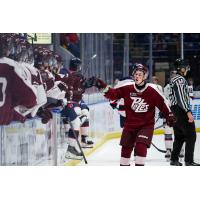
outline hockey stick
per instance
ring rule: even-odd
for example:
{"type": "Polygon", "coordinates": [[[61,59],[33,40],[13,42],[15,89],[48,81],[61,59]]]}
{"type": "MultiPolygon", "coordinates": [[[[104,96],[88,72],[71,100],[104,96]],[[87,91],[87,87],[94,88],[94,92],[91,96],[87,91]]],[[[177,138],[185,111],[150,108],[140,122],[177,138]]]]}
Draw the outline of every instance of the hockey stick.
{"type": "MultiPolygon", "coordinates": [[[[160,152],[162,153],[166,153],[168,151],[164,150],[163,150],[159,148],[154,144],[153,143],[152,141],[151,143],[155,149],[156,149],[160,152]]],[[[157,127],[154,129],[156,130],[163,127],[163,125],[161,125],[157,127]]]]}
{"type": "Polygon", "coordinates": [[[94,54],[89,60],[87,64],[86,65],[84,72],[82,74],[84,77],[89,67],[89,65],[94,58],[96,58],[97,54],[94,54]]]}
{"type": "Polygon", "coordinates": [[[87,161],[84,153],[81,146],[77,136],[74,130],[73,124],[72,123],[70,119],[68,118],[69,123],[72,130],[74,136],[78,145],[84,160],[85,164],[89,163],[87,161]]]}
{"type": "Polygon", "coordinates": [[[160,118],[161,117],[158,117],[155,122],[155,125],[157,123],[160,118]]]}
{"type": "Polygon", "coordinates": [[[152,141],[151,143],[155,149],[156,149],[160,152],[162,153],[166,153],[168,151],[164,150],[163,150],[159,148],[154,144],[153,143],[152,141]]]}

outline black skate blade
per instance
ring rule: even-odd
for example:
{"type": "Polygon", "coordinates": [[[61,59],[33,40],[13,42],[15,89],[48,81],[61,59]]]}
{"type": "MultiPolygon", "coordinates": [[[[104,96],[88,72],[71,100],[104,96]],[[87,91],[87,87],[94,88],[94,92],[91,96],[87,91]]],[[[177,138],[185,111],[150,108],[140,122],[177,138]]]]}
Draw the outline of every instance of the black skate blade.
{"type": "Polygon", "coordinates": [[[68,156],[65,156],[66,159],[73,160],[83,160],[83,157],[80,158],[68,156]]]}
{"type": "Polygon", "coordinates": [[[86,148],[93,148],[93,146],[81,146],[81,148],[85,149],[86,148]]]}
{"type": "Polygon", "coordinates": [[[93,148],[94,147],[93,144],[88,144],[82,143],[81,146],[81,148],[93,148]]]}
{"type": "Polygon", "coordinates": [[[66,159],[75,160],[82,160],[83,158],[83,156],[76,156],[73,154],[69,152],[67,152],[67,154],[65,156],[66,159]]]}

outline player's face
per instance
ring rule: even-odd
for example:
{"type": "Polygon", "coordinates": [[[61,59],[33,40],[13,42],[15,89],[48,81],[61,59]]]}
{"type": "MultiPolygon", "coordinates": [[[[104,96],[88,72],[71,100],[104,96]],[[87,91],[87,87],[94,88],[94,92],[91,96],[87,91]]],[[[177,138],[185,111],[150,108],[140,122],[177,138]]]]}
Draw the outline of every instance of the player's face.
{"type": "Polygon", "coordinates": [[[158,83],[157,79],[153,79],[152,82],[152,83],[157,84],[158,83]]]}
{"type": "Polygon", "coordinates": [[[136,71],[133,76],[133,78],[136,84],[139,85],[144,82],[144,73],[141,71],[136,71]]]}
{"type": "Polygon", "coordinates": [[[190,66],[188,64],[188,66],[181,68],[180,71],[183,76],[186,76],[187,74],[190,70],[190,66]]]}

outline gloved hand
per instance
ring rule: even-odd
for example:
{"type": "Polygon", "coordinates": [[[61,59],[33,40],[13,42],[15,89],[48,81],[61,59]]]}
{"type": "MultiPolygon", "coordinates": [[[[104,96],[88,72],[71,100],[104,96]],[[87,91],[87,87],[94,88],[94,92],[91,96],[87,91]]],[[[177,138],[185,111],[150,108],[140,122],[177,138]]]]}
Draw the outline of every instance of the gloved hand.
{"type": "Polygon", "coordinates": [[[62,92],[63,91],[67,91],[68,87],[67,86],[64,82],[61,82],[57,85],[58,87],[61,91],[62,92]]]}
{"type": "Polygon", "coordinates": [[[103,89],[107,87],[107,84],[102,80],[96,77],[91,77],[89,80],[91,84],[99,89],[103,89]]]}
{"type": "Polygon", "coordinates": [[[166,117],[166,122],[169,127],[175,126],[173,125],[175,124],[177,120],[175,116],[174,117],[173,113],[170,112],[167,118],[166,117]]]}
{"type": "Polygon", "coordinates": [[[117,102],[111,102],[110,105],[112,108],[112,109],[116,109],[117,107],[117,102]]]}
{"type": "Polygon", "coordinates": [[[93,76],[92,78],[87,79],[83,79],[85,80],[82,82],[82,88],[86,89],[94,86],[94,81],[93,76]]]}
{"type": "Polygon", "coordinates": [[[77,102],[81,101],[81,100],[83,96],[84,91],[82,90],[78,91],[73,91],[73,100],[77,102]]]}
{"type": "Polygon", "coordinates": [[[107,84],[102,80],[98,78],[97,77],[96,85],[95,86],[99,89],[103,89],[107,87],[107,84]]]}
{"type": "Polygon", "coordinates": [[[47,109],[40,108],[37,113],[38,116],[41,117],[41,120],[43,124],[49,123],[48,122],[51,118],[52,120],[52,113],[47,109]]]}

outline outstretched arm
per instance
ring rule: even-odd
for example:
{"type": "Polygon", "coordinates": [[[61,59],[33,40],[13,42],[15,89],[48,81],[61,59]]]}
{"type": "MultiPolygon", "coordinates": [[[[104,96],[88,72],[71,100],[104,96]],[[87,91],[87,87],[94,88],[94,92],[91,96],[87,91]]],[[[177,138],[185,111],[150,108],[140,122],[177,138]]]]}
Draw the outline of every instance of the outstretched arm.
{"type": "Polygon", "coordinates": [[[98,78],[94,77],[90,78],[90,80],[92,84],[92,86],[94,86],[98,88],[104,95],[107,99],[112,100],[116,100],[122,98],[122,92],[121,88],[115,89],[114,89],[107,85],[107,83],[106,83],[102,80],[98,78]]]}

